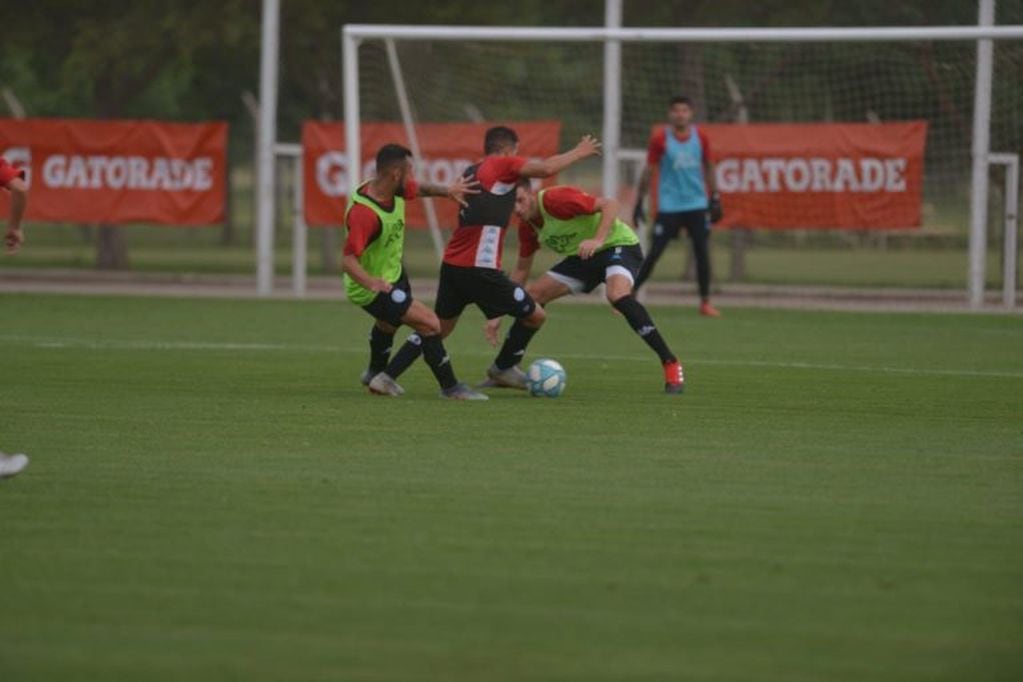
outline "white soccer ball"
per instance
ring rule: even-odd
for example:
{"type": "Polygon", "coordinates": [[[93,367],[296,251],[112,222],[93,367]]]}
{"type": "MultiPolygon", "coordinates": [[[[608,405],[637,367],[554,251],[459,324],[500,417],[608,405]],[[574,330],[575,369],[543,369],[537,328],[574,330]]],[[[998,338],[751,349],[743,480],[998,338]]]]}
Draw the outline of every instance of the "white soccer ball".
{"type": "Polygon", "coordinates": [[[538,359],[531,364],[527,373],[527,379],[528,389],[532,396],[557,398],[564,392],[566,384],[566,374],[564,369],[557,361],[550,359],[538,359]]]}

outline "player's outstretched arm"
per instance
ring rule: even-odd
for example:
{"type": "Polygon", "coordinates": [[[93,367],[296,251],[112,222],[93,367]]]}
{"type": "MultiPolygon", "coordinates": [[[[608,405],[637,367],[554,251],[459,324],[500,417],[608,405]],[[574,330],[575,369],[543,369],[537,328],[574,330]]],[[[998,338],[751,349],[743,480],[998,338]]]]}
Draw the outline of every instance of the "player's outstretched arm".
{"type": "Polygon", "coordinates": [[[523,165],[520,171],[520,176],[530,178],[543,178],[550,177],[559,173],[574,163],[588,157],[600,154],[601,144],[595,137],[586,134],[572,150],[541,160],[532,160],[523,165]]]}
{"type": "Polygon", "coordinates": [[[598,197],[594,203],[595,212],[600,212],[601,216],[596,233],[592,238],[580,242],[578,256],[585,260],[590,258],[605,242],[620,208],[619,202],[612,198],[598,197]]]}
{"type": "Polygon", "coordinates": [[[15,178],[6,185],[11,194],[11,205],[10,216],[6,231],[4,240],[7,252],[12,254],[17,252],[24,241],[24,235],[21,228],[22,221],[27,205],[27,186],[21,178],[15,178]]]}
{"type": "Polygon", "coordinates": [[[474,177],[467,178],[463,176],[459,176],[451,185],[442,185],[427,183],[422,183],[418,185],[418,195],[449,198],[462,206],[467,206],[465,195],[477,194],[480,192],[479,183],[474,177]]]}

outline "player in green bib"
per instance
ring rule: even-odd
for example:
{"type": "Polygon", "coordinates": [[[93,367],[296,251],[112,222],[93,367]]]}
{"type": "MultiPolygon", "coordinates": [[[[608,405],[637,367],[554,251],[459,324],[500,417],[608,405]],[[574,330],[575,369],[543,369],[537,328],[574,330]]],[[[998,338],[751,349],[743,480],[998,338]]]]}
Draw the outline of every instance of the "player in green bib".
{"type": "Polygon", "coordinates": [[[457,381],[449,358],[442,344],[440,323],[433,310],[413,299],[408,279],[404,272],[402,261],[405,231],[405,206],[407,201],[419,196],[447,197],[464,205],[464,196],[475,191],[473,184],[460,176],[450,187],[416,182],[412,179],[411,151],[395,143],[382,146],[376,156],[376,176],[360,186],[351,198],[345,214],[346,240],[343,252],[343,282],[347,298],[376,319],[370,333],[370,363],[361,380],[375,394],[398,396],[405,391],[385,373],[397,328],[403,324],[413,328],[421,345],[424,358],[440,385],[442,397],[463,400],[486,400],[487,396],[457,381]]]}
{"type": "MultiPolygon", "coordinates": [[[[520,182],[517,188],[516,213],[521,222],[519,229],[520,255],[511,279],[524,285],[530,273],[535,252],[542,245],[565,257],[546,273],[528,285],[527,292],[541,306],[570,293],[590,292],[601,283],[605,283],[607,299],[625,318],[633,329],[657,354],[663,366],[666,393],[679,394],[685,388],[682,366],[659,333],[648,312],[633,296],[634,281],[644,259],[639,241],[632,228],[618,218],[619,203],[614,199],[592,196],[575,187],[559,186],[534,192],[528,182],[520,182]]],[[[496,344],[500,318],[488,321],[486,332],[492,344],[496,344]]]]}

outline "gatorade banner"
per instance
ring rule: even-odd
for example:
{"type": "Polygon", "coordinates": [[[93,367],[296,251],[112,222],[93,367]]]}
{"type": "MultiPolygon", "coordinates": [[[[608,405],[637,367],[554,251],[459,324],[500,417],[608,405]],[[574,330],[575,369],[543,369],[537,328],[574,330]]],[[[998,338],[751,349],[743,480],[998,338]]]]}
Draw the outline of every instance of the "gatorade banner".
{"type": "MultiPolygon", "coordinates": [[[[349,160],[345,150],[343,123],[305,122],[302,133],[305,220],[310,226],[339,226],[343,224],[349,186],[349,160]]],[[[468,167],[482,158],[484,133],[496,123],[423,123],[415,127],[422,158],[416,160],[416,181],[444,185],[449,184],[468,167]]],[[[561,124],[556,121],[506,123],[517,132],[519,139],[519,153],[524,156],[543,158],[558,153],[561,124]]],[[[376,151],[385,144],[394,143],[410,146],[404,127],[401,123],[364,123],[361,127],[361,180],[372,178],[376,151]]],[[[457,224],[457,203],[440,198],[432,200],[441,228],[454,228],[457,224]]],[[[411,227],[427,227],[423,201],[418,199],[407,204],[407,224],[411,227]]]]}
{"type": "MultiPolygon", "coordinates": [[[[225,216],[227,164],[227,123],[178,124],[153,121],[34,119],[0,119],[0,153],[13,165],[25,169],[29,186],[28,220],[62,222],[117,224],[138,222],[193,226],[222,223],[225,216]]],[[[8,197],[0,191],[0,213],[8,212],[8,197]]]]}
{"type": "Polygon", "coordinates": [[[725,217],[719,225],[754,228],[849,229],[879,229],[917,227],[921,226],[923,170],[927,125],[923,120],[903,123],[855,124],[708,124],[701,127],[709,140],[725,217]]]}

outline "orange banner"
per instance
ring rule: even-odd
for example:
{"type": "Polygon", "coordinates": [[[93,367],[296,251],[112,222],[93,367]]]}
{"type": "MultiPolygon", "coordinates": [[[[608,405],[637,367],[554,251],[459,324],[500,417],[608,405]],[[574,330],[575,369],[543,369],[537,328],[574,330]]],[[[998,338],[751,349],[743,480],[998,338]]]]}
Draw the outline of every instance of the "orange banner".
{"type": "MultiPolygon", "coordinates": [[[[39,221],[119,224],[136,222],[194,226],[221,223],[225,217],[227,162],[227,123],[186,124],[127,120],[0,119],[0,154],[27,172],[30,191],[27,219],[39,221]]],[[[7,212],[8,197],[1,196],[0,211],[7,212]]]]}
{"type": "MultiPolygon", "coordinates": [[[[345,149],[343,123],[310,122],[304,123],[302,132],[305,220],[311,226],[342,226],[346,206],[349,161],[345,149]]],[[[483,140],[485,132],[494,123],[426,123],[415,126],[422,157],[416,160],[416,177],[418,181],[446,185],[483,156],[483,140]]],[[[546,157],[557,153],[561,126],[557,121],[507,123],[520,137],[519,150],[523,156],[546,157]]],[[[386,143],[410,144],[401,123],[366,123],[361,126],[362,164],[360,178],[367,179],[372,176],[376,151],[386,143]]],[[[434,201],[441,227],[452,228],[457,225],[457,204],[446,200],[434,201]]],[[[408,203],[407,224],[411,227],[427,226],[422,200],[408,203]]]]}
{"type": "Polygon", "coordinates": [[[701,127],[709,139],[724,211],[723,227],[830,229],[875,229],[917,227],[921,225],[923,168],[928,123],[920,121],[901,123],[857,124],[708,124],[701,127]]]}

